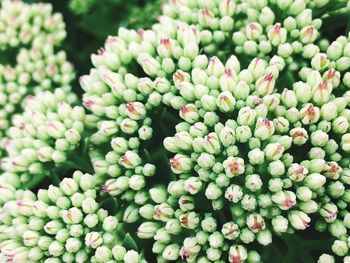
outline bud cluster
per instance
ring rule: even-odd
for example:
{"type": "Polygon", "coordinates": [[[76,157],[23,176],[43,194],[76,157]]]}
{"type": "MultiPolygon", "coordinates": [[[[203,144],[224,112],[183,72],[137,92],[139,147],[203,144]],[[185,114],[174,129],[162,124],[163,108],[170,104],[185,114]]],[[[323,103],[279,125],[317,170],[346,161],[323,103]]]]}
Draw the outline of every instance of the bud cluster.
{"type": "Polygon", "coordinates": [[[67,159],[67,155],[75,149],[79,145],[84,128],[85,114],[84,108],[77,106],[72,106],[67,102],[76,97],[70,98],[70,94],[61,89],[56,89],[53,93],[49,91],[40,92],[35,96],[28,96],[24,102],[24,113],[13,116],[13,126],[7,130],[7,136],[2,143],[7,155],[1,161],[1,167],[4,171],[20,174],[23,182],[27,181],[39,175],[44,175],[47,170],[55,165],[62,165],[67,159]]]}
{"type": "MultiPolygon", "coordinates": [[[[16,115],[3,143],[8,156],[0,161],[5,172],[0,179],[0,203],[4,204],[0,215],[4,225],[0,235],[2,256],[9,260],[19,259],[35,261],[53,257],[52,261],[77,262],[144,262],[143,257],[158,262],[262,262],[261,251],[273,241],[274,237],[314,228],[319,231],[327,231],[335,240],[329,249],[346,263],[350,258],[350,215],[349,211],[350,195],[350,74],[350,36],[341,36],[331,43],[322,41],[321,19],[343,11],[348,0],[261,0],[236,1],[232,0],[171,0],[162,7],[163,14],[151,29],[137,31],[120,28],[117,35],[108,37],[103,48],[91,56],[93,67],[89,74],[79,78],[83,93],[82,104],[90,114],[86,115],[82,107],[69,105],[69,89],[57,89],[53,92],[43,91],[24,100],[24,114],[16,115]],[[77,172],[72,178],[64,178],[58,187],[50,186],[48,190],[39,190],[38,195],[22,190],[14,191],[18,184],[57,165],[64,167],[75,153],[83,134],[88,138],[87,151],[94,170],[94,176],[77,172]],[[114,218],[99,206],[112,203],[118,208],[114,218]],[[153,251],[134,251],[138,244],[151,246],[153,251]]],[[[42,88],[33,87],[34,93],[46,88],[45,80],[50,79],[48,87],[58,79],[63,87],[69,84],[71,69],[58,54],[59,74],[44,71],[49,77],[29,71],[42,88]]],[[[36,59],[36,49],[19,53],[19,72],[36,59]]],[[[336,257],[325,253],[319,257],[319,262],[334,262],[336,257]]],[[[11,81],[16,84],[21,78],[16,75],[11,81]]],[[[6,72],[7,67],[0,68],[0,73],[6,72]]],[[[46,56],[46,47],[39,51],[46,56]]]]}
{"type": "Polygon", "coordinates": [[[37,41],[42,41],[51,45],[58,45],[66,36],[65,26],[62,15],[59,13],[52,14],[52,5],[40,3],[29,5],[22,1],[3,0],[1,3],[0,20],[0,49],[15,48],[21,46],[26,46],[37,41]]]}
{"type": "Polygon", "coordinates": [[[124,232],[121,228],[117,218],[108,214],[107,210],[100,208],[98,201],[98,194],[95,188],[95,181],[92,175],[78,171],[73,174],[73,178],[66,178],[57,186],[50,185],[46,191],[42,189],[36,194],[30,191],[19,190],[15,191],[10,185],[1,184],[1,234],[0,239],[1,255],[5,258],[5,262],[40,262],[44,260],[48,262],[106,262],[111,260],[140,263],[142,257],[135,251],[126,249],[118,240],[123,239],[124,232]]]}
{"type": "MultiPolygon", "coordinates": [[[[152,252],[157,255],[158,262],[182,260],[189,262],[252,262],[261,261],[258,252],[247,249],[250,243],[266,246],[272,242],[272,236],[310,228],[312,216],[318,214],[330,223],[330,232],[340,231],[339,241],[345,239],[347,233],[338,229],[342,219],[336,220],[338,211],[347,209],[346,172],[349,168],[348,154],[350,93],[347,89],[346,58],[338,62],[346,53],[335,56],[331,50],[324,56],[315,44],[321,24],[319,19],[312,19],[309,1],[297,1],[293,4],[280,1],[271,1],[271,5],[281,10],[289,9],[290,15],[279,23],[266,13],[272,10],[268,5],[254,1],[238,4],[234,1],[180,1],[171,1],[163,7],[163,15],[152,29],[139,31],[120,29],[117,36],[108,38],[104,47],[91,57],[94,66],[89,75],[81,77],[80,82],[85,92],[83,98],[84,106],[93,113],[87,122],[96,131],[91,137],[92,146],[90,154],[96,174],[103,185],[102,189],[127,205],[123,217],[124,223],[139,223],[137,234],[139,238],[153,240],[152,252]],[[152,132],[155,120],[161,117],[163,107],[170,115],[175,109],[184,122],[177,122],[175,135],[164,139],[164,146],[170,156],[168,174],[172,179],[166,190],[148,178],[146,167],[151,169],[153,177],[160,177],[164,174],[146,161],[157,162],[149,153],[147,141],[156,142],[152,132]],[[305,59],[302,66],[293,67],[301,79],[295,73],[290,81],[280,85],[291,65],[290,56],[299,54],[305,59]],[[216,50],[233,32],[234,54],[226,54],[216,50]],[[247,19],[233,23],[235,13],[247,15],[247,19]],[[246,46],[256,44],[257,52],[250,52],[246,46]],[[247,63],[241,56],[255,57],[247,63]],[[242,46],[237,42],[238,36],[243,38],[242,46]]],[[[345,49],[347,37],[336,39],[345,49]]],[[[335,242],[333,252],[342,244],[335,242]]],[[[323,220],[315,224],[324,226],[323,220]]]]}
{"type": "Polygon", "coordinates": [[[50,90],[53,88],[60,87],[67,92],[71,91],[70,83],[74,77],[74,73],[72,65],[66,60],[66,55],[64,51],[61,51],[56,54],[54,53],[53,46],[49,45],[34,47],[30,49],[21,49],[17,56],[15,68],[9,65],[0,65],[0,105],[2,106],[0,109],[0,134],[11,126],[11,119],[14,114],[22,111],[22,104],[25,97],[30,94],[36,94],[41,91],[50,90]]]}
{"type": "Polygon", "coordinates": [[[70,83],[74,77],[74,73],[72,65],[66,59],[66,55],[64,51],[56,52],[55,47],[59,45],[66,36],[65,25],[61,14],[57,13],[52,14],[52,6],[49,4],[27,4],[21,1],[10,1],[6,0],[1,2],[0,17],[0,48],[5,55],[1,57],[0,62],[0,140],[4,135],[5,131],[11,126],[11,120],[13,115],[22,111],[22,105],[24,98],[28,95],[36,94],[41,91],[60,87],[67,91],[71,90],[70,83]],[[16,54],[13,57],[7,54],[16,54]]]}

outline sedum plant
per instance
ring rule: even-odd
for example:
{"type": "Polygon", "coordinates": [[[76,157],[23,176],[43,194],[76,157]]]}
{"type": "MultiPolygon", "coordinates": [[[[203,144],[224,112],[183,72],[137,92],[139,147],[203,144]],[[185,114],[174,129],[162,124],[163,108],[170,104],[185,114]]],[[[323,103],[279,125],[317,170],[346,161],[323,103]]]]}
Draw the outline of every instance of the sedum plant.
{"type": "Polygon", "coordinates": [[[68,103],[70,94],[61,89],[56,89],[54,93],[47,91],[40,92],[35,96],[30,96],[26,98],[24,109],[24,113],[13,116],[13,126],[8,129],[8,136],[4,141],[4,146],[7,156],[2,159],[1,166],[5,171],[17,174],[21,183],[30,184],[25,186],[30,188],[36,185],[47,174],[46,170],[55,166],[60,165],[66,161],[68,154],[78,147],[84,128],[85,110],[80,106],[72,106],[68,103]]]}
{"type": "Polygon", "coordinates": [[[349,242],[350,162],[350,37],[347,33],[330,42],[321,22],[349,11],[350,2],[343,0],[261,0],[236,1],[232,0],[175,0],[163,5],[159,21],[151,29],[131,30],[120,28],[117,35],[108,37],[104,46],[91,56],[93,66],[90,73],[79,78],[83,93],[81,102],[88,114],[79,106],[72,107],[64,90],[47,91],[28,98],[23,113],[12,118],[5,149],[7,157],[2,159],[3,178],[2,220],[4,227],[4,242],[0,244],[2,255],[7,260],[15,258],[46,262],[183,262],[229,262],[234,263],[272,261],[274,256],[263,253],[282,239],[292,252],[286,256],[290,263],[298,261],[297,255],[306,262],[350,262],[349,242]],[[303,232],[320,237],[329,237],[331,242],[321,240],[317,257],[311,253],[312,247],[303,232]],[[56,234],[45,228],[32,229],[31,219],[48,225],[53,219],[59,226],[56,234]],[[36,202],[55,210],[55,218],[45,209],[38,215],[36,202]],[[59,187],[49,186],[48,190],[38,190],[46,177],[59,187]],[[80,229],[79,239],[71,233],[77,223],[80,229]],[[72,180],[69,176],[72,170],[89,171],[91,175],[75,172],[72,180]],[[37,190],[37,195],[20,188],[37,190]],[[47,237],[47,244],[38,243],[47,237]],[[22,208],[24,199],[29,204],[22,208]],[[75,162],[77,154],[82,156],[75,162]]]}
{"type": "Polygon", "coordinates": [[[141,257],[136,251],[127,249],[118,242],[124,232],[116,217],[108,214],[107,210],[100,208],[93,176],[89,174],[75,171],[72,178],[66,178],[60,182],[59,186],[50,185],[47,190],[42,189],[36,194],[28,190],[15,190],[12,186],[5,183],[2,184],[3,193],[2,200],[1,217],[2,221],[0,242],[1,250],[1,257],[3,262],[50,262],[104,262],[111,260],[123,260],[127,262],[131,259],[136,260],[141,257]]]}
{"type": "Polygon", "coordinates": [[[0,142],[6,135],[6,131],[11,125],[11,119],[14,114],[19,113],[23,110],[23,101],[26,96],[35,94],[41,91],[48,90],[60,87],[68,92],[71,90],[70,84],[74,77],[74,71],[72,65],[67,61],[65,51],[56,51],[56,47],[60,45],[66,36],[65,25],[61,14],[58,13],[52,14],[52,5],[39,3],[30,5],[20,1],[5,1],[1,1],[0,24],[0,48],[2,51],[0,58],[0,142]]]}
{"type": "Polygon", "coordinates": [[[29,5],[21,1],[16,1],[4,0],[1,2],[0,25],[0,43],[1,49],[12,48],[29,45],[38,38],[43,38],[42,41],[55,45],[59,44],[66,36],[65,27],[62,15],[58,13],[52,15],[52,5],[40,3],[37,4],[29,5]]]}

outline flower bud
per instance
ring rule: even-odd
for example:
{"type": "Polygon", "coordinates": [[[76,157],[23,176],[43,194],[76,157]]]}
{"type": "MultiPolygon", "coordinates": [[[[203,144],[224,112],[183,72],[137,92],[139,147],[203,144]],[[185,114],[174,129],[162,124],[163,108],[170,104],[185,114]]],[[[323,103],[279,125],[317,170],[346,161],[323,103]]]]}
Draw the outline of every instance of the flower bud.
{"type": "Polygon", "coordinates": [[[219,59],[219,58],[214,56],[214,57],[211,58],[209,63],[208,65],[207,72],[209,76],[213,76],[220,77],[225,71],[224,65],[222,63],[219,59]]]}
{"type": "Polygon", "coordinates": [[[303,180],[307,174],[308,172],[308,170],[304,167],[298,164],[292,164],[288,169],[287,174],[289,178],[293,181],[299,182],[303,180]]]}
{"type": "Polygon", "coordinates": [[[318,263],[335,263],[335,260],[333,256],[326,254],[322,254],[319,258],[317,262],[318,263]]]}
{"type": "Polygon", "coordinates": [[[166,202],[167,198],[167,191],[162,187],[154,187],[149,190],[149,193],[151,198],[154,202],[159,204],[164,203],[166,202]]]}
{"type": "Polygon", "coordinates": [[[154,213],[153,218],[157,220],[164,221],[162,222],[167,222],[172,216],[174,212],[172,208],[168,205],[163,203],[164,204],[156,205],[154,208],[154,213]]]}
{"type": "Polygon", "coordinates": [[[138,154],[133,151],[126,151],[124,155],[120,157],[119,162],[119,164],[123,166],[128,169],[134,168],[139,165],[141,164],[141,159],[138,154]]]}
{"type": "Polygon", "coordinates": [[[115,179],[111,179],[106,181],[106,183],[102,186],[102,190],[105,192],[109,193],[109,195],[113,196],[121,194],[124,191],[129,188],[128,180],[129,182],[129,178],[124,176],[122,176],[115,179]]]}
{"type": "Polygon", "coordinates": [[[190,123],[194,123],[198,120],[199,116],[197,107],[195,105],[191,104],[186,104],[188,105],[182,106],[180,108],[180,112],[179,114],[181,118],[190,123]]]}
{"type": "Polygon", "coordinates": [[[170,166],[173,172],[177,174],[184,173],[191,171],[193,165],[191,159],[184,155],[180,154],[177,154],[173,157],[175,158],[170,159],[170,166]]]}
{"type": "Polygon", "coordinates": [[[257,233],[265,229],[265,222],[263,217],[259,214],[250,214],[247,218],[247,225],[249,229],[255,233],[257,233]]]}
{"type": "Polygon", "coordinates": [[[271,161],[279,160],[282,156],[285,149],[284,148],[281,144],[277,143],[271,143],[267,145],[265,149],[265,155],[268,161],[269,160],[273,160],[271,161]]]}
{"type": "Polygon", "coordinates": [[[342,136],[341,145],[342,149],[346,152],[350,152],[350,133],[347,133],[342,136]]]}
{"type": "Polygon", "coordinates": [[[60,187],[64,194],[70,196],[77,192],[78,190],[78,185],[74,179],[70,178],[64,178],[60,184],[60,187]]]}
{"type": "Polygon", "coordinates": [[[230,178],[244,173],[244,161],[242,158],[228,157],[223,163],[224,169],[225,167],[226,175],[230,178]]]}
{"type": "MultiPolygon", "coordinates": [[[[136,121],[132,120],[128,118],[126,118],[122,120],[120,124],[120,127],[123,132],[127,134],[132,134],[137,131],[139,127],[136,121]]],[[[115,133],[117,130],[112,127],[104,127],[103,130],[107,137],[115,133]],[[113,131],[111,130],[114,129],[113,131]]],[[[102,130],[102,129],[103,128],[99,129],[102,130]]]]}
{"type": "Polygon", "coordinates": [[[142,103],[138,102],[130,102],[125,105],[126,110],[126,114],[128,115],[128,117],[134,120],[139,120],[143,118],[146,114],[146,110],[144,105],[142,103]]]}
{"type": "Polygon", "coordinates": [[[61,256],[64,252],[64,247],[62,243],[61,245],[61,243],[57,241],[53,241],[50,245],[48,249],[50,255],[57,257],[61,256]]]}
{"type": "Polygon", "coordinates": [[[314,173],[307,175],[304,180],[306,186],[313,190],[316,190],[323,186],[326,182],[326,177],[318,173],[314,173]]]}
{"type": "Polygon", "coordinates": [[[327,162],[325,167],[323,171],[323,173],[326,177],[330,179],[337,180],[339,178],[342,171],[342,168],[337,164],[339,163],[333,162],[327,162]]]}
{"type": "Polygon", "coordinates": [[[255,137],[260,139],[261,140],[265,140],[272,136],[275,130],[274,123],[266,118],[259,117],[256,123],[256,126],[254,131],[254,135],[255,137]]]}
{"type": "Polygon", "coordinates": [[[350,126],[348,121],[345,117],[341,116],[333,120],[332,125],[332,130],[333,132],[338,134],[342,134],[346,133],[349,127],[350,126]]]}
{"type": "Polygon", "coordinates": [[[347,245],[346,242],[340,240],[336,240],[336,242],[335,240],[332,246],[332,250],[337,256],[341,256],[343,257],[347,254],[349,250],[347,245]]]}
{"type": "Polygon", "coordinates": [[[249,40],[254,40],[258,39],[261,35],[263,30],[260,24],[253,22],[251,23],[249,23],[246,27],[246,35],[249,40]]]}
{"type": "Polygon", "coordinates": [[[112,255],[112,254],[111,250],[108,247],[104,246],[100,246],[102,247],[98,247],[95,252],[95,256],[96,260],[100,261],[101,262],[107,262],[111,259],[112,255]]]}
{"type": "Polygon", "coordinates": [[[289,191],[282,191],[275,193],[271,198],[274,203],[276,203],[281,210],[287,210],[289,209],[296,204],[296,196],[293,192],[289,191]]]}
{"type": "Polygon", "coordinates": [[[269,245],[272,241],[272,236],[270,231],[266,229],[261,231],[257,234],[257,241],[264,246],[265,246],[269,245]]]}
{"type": "Polygon", "coordinates": [[[189,212],[191,213],[181,215],[179,218],[181,225],[186,228],[190,229],[194,229],[198,226],[199,222],[199,218],[197,214],[193,212],[189,212]]]}
{"type": "Polygon", "coordinates": [[[186,238],[184,241],[183,246],[180,250],[180,255],[183,260],[192,261],[195,259],[201,248],[199,244],[197,243],[196,238],[186,238]]]}
{"type": "Polygon", "coordinates": [[[172,261],[174,261],[178,259],[180,252],[180,246],[177,244],[170,244],[172,245],[167,245],[164,249],[162,253],[162,257],[163,256],[165,260],[172,261]]]}
{"type": "Polygon", "coordinates": [[[135,251],[134,250],[130,250],[126,252],[123,259],[125,263],[126,262],[135,263],[140,263],[141,259],[140,255],[135,251]]]}
{"type": "Polygon", "coordinates": [[[260,96],[264,96],[272,93],[273,90],[275,85],[275,80],[273,75],[271,74],[273,73],[269,73],[266,75],[261,77],[255,82],[256,90],[260,96]]]}
{"type": "Polygon", "coordinates": [[[273,46],[278,46],[286,42],[287,36],[287,30],[281,26],[282,25],[278,23],[276,24],[270,28],[267,35],[269,40],[273,46]]]}
{"type": "Polygon", "coordinates": [[[233,110],[236,103],[236,101],[231,92],[229,91],[225,91],[221,93],[218,95],[216,102],[219,108],[222,112],[229,112],[233,110]]]}
{"type": "Polygon", "coordinates": [[[225,198],[231,202],[237,203],[238,202],[242,199],[243,195],[243,192],[241,187],[237,185],[232,185],[228,187],[227,188],[225,194],[225,198]]]}
{"type": "Polygon", "coordinates": [[[224,74],[220,77],[219,81],[220,87],[222,91],[227,91],[234,92],[234,88],[238,82],[238,78],[235,71],[231,68],[226,68],[224,74]]]}
{"type": "Polygon", "coordinates": [[[159,225],[155,223],[151,222],[145,222],[140,225],[137,231],[137,235],[139,238],[146,239],[153,238],[157,231],[159,227],[159,225]]]}
{"type": "Polygon", "coordinates": [[[152,57],[148,54],[144,53],[141,53],[138,57],[137,61],[141,66],[146,74],[150,76],[156,76],[158,72],[161,68],[161,66],[157,60],[152,57]]]}
{"type": "Polygon", "coordinates": [[[244,262],[247,258],[247,252],[246,248],[240,245],[236,245],[238,246],[231,246],[229,250],[229,262],[244,262]]]}
{"type": "Polygon", "coordinates": [[[280,233],[285,233],[287,231],[289,223],[287,219],[285,217],[281,216],[278,216],[272,219],[272,225],[275,232],[280,233]]]}
{"type": "Polygon", "coordinates": [[[206,197],[210,200],[214,200],[219,198],[222,194],[222,190],[214,183],[210,183],[207,187],[207,188],[205,192],[206,197]]]}
{"type": "Polygon", "coordinates": [[[252,136],[252,133],[249,127],[247,126],[238,126],[236,130],[236,138],[238,142],[244,143],[248,141],[252,136]]]}
{"type": "Polygon", "coordinates": [[[298,230],[304,230],[308,227],[311,221],[310,217],[305,213],[300,211],[294,210],[289,213],[288,218],[289,221],[294,228],[298,230]]]}
{"type": "Polygon", "coordinates": [[[232,91],[236,99],[240,99],[244,100],[245,99],[249,96],[250,90],[249,85],[244,81],[239,81],[236,85],[232,87],[232,91]]]}
{"type": "Polygon", "coordinates": [[[310,86],[306,83],[300,81],[293,84],[293,89],[297,98],[299,102],[304,103],[309,101],[312,97],[312,90],[310,86]]]}
{"type": "Polygon", "coordinates": [[[300,32],[300,41],[305,44],[311,43],[315,41],[318,33],[316,29],[312,26],[307,26],[303,28],[302,28],[300,32]]]}
{"type": "Polygon", "coordinates": [[[252,175],[247,175],[245,179],[245,185],[247,188],[249,190],[253,192],[260,190],[263,184],[262,180],[261,180],[259,175],[255,174],[250,174],[252,175]]]}
{"type": "Polygon", "coordinates": [[[255,110],[250,108],[251,107],[244,107],[239,110],[238,117],[237,121],[240,125],[251,126],[255,123],[256,114],[255,110]]]}
{"type": "Polygon", "coordinates": [[[320,112],[319,108],[315,107],[311,104],[308,104],[300,110],[300,115],[302,123],[306,125],[315,123],[318,121],[320,116],[320,112]]]}

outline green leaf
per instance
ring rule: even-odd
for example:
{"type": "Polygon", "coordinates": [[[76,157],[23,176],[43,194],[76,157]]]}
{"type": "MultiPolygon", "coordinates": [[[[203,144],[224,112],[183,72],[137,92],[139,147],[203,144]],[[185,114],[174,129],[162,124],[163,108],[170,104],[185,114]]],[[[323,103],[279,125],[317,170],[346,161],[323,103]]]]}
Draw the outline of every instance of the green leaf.
{"type": "Polygon", "coordinates": [[[133,238],[132,238],[130,234],[126,234],[125,238],[124,239],[122,244],[127,250],[131,250],[132,249],[137,251],[138,249],[137,245],[133,238]]]}

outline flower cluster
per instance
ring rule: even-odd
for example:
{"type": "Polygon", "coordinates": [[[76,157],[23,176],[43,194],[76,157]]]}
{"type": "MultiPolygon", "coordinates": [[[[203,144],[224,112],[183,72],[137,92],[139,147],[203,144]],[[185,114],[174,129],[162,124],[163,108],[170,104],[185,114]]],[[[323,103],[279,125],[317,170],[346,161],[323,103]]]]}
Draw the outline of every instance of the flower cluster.
{"type": "Polygon", "coordinates": [[[79,145],[84,128],[85,112],[83,108],[79,106],[71,106],[69,102],[70,100],[70,94],[61,89],[55,89],[54,93],[47,91],[40,92],[35,96],[28,96],[24,103],[24,113],[13,116],[13,126],[8,129],[7,136],[2,143],[7,155],[1,161],[1,166],[4,171],[20,174],[23,183],[28,181],[36,176],[45,175],[45,171],[50,167],[61,164],[67,160],[67,154],[72,151],[79,145]]]}
{"type": "MultiPolygon", "coordinates": [[[[267,3],[250,10],[258,2],[252,1],[236,5],[235,1],[200,1],[196,4],[185,1],[172,1],[163,8],[164,15],[152,29],[138,32],[121,29],[117,37],[109,37],[104,48],[91,58],[95,67],[89,75],[80,78],[84,91],[84,105],[98,118],[97,131],[90,139],[97,144],[110,143],[111,151],[92,150],[95,171],[101,178],[112,177],[103,186],[104,191],[129,202],[134,199],[135,204],[129,205],[127,211],[134,215],[129,222],[141,221],[137,234],[139,238],[154,239],[153,253],[158,254],[158,261],[184,260],[190,262],[225,261],[236,262],[260,260],[259,254],[246,248],[247,244],[257,242],[266,246],[272,242],[272,236],[306,229],[310,226],[312,217],[317,214],[328,221],[331,234],[340,227],[344,214],[347,206],[346,178],[349,168],[347,138],[349,134],[349,110],[350,94],[347,90],[347,37],[340,37],[326,48],[323,54],[315,44],[321,24],[320,19],[313,19],[307,5],[283,6],[283,1],[271,4],[283,10],[290,8],[290,16],[283,23],[291,28],[284,28],[274,20],[262,21],[271,17],[264,12],[272,12],[267,3]],[[158,109],[166,107],[167,113],[177,110],[184,122],[176,121],[176,135],[164,139],[164,148],[173,155],[169,160],[171,180],[167,190],[154,184],[145,174],[141,154],[151,149],[139,141],[144,139],[144,130],[150,130],[151,120],[145,116],[162,116],[158,109]],[[279,81],[291,66],[289,58],[294,52],[305,58],[302,64],[295,65],[291,80],[282,86],[279,81]],[[233,33],[234,55],[217,52],[221,44],[226,42],[232,30],[239,33],[233,33]],[[248,16],[236,24],[233,17],[242,13],[248,16]],[[263,47],[261,51],[249,52],[249,46],[263,47]],[[138,77],[139,66],[147,77],[138,77]],[[249,61],[240,58],[243,56],[256,56],[249,61]],[[149,100],[156,97],[158,102],[152,105],[149,100]],[[254,16],[261,9],[260,21],[254,16]],[[141,219],[135,213],[137,206],[141,219]],[[128,137],[137,133],[139,138],[128,137]],[[344,203],[343,208],[336,206],[344,203]],[[148,194],[143,193],[149,187],[148,194]]],[[[338,253],[337,246],[340,240],[333,246],[334,253],[342,257],[348,252],[338,253]]],[[[346,230],[336,234],[339,239],[347,238],[346,230]]],[[[323,219],[317,222],[318,229],[325,225],[323,219]]],[[[146,138],[152,140],[152,133],[148,132],[146,138]]],[[[155,176],[163,176],[156,171],[155,176]]]]}
{"type": "Polygon", "coordinates": [[[0,103],[2,107],[0,110],[0,135],[10,127],[13,114],[21,112],[23,100],[28,94],[36,94],[41,91],[48,90],[53,88],[60,87],[67,92],[71,90],[70,83],[74,77],[72,65],[66,61],[66,54],[62,51],[56,54],[54,52],[52,46],[48,45],[43,47],[34,47],[29,50],[27,49],[21,49],[17,57],[15,68],[9,65],[0,65],[0,77],[1,81],[0,88],[0,94],[1,98],[0,103]]]}
{"type": "Polygon", "coordinates": [[[16,113],[21,112],[23,99],[28,95],[37,93],[41,91],[60,87],[68,91],[71,89],[70,84],[74,77],[74,73],[72,65],[66,59],[66,55],[64,51],[55,52],[55,47],[65,38],[65,26],[60,14],[52,14],[52,5],[42,4],[29,5],[19,1],[4,1],[1,3],[0,22],[0,48],[4,53],[9,54],[14,53],[9,51],[14,49],[16,54],[14,57],[4,55],[0,60],[0,137],[5,135],[5,131],[11,126],[11,118],[16,113]]]}
{"type": "Polygon", "coordinates": [[[52,45],[57,45],[66,37],[65,26],[62,15],[58,13],[52,14],[52,5],[40,3],[38,4],[29,5],[21,1],[5,0],[1,2],[0,21],[0,49],[3,50],[9,48],[14,48],[29,45],[35,41],[40,40],[52,45]]]}
{"type": "Polygon", "coordinates": [[[228,262],[262,262],[262,247],[271,244],[276,236],[288,237],[310,229],[328,233],[334,243],[318,259],[318,263],[331,263],[340,258],[345,262],[350,262],[350,188],[350,35],[337,37],[333,42],[328,42],[322,28],[322,19],[349,10],[350,0],[251,0],[245,1],[223,0],[172,0],[163,6],[163,14],[152,28],[137,31],[120,28],[117,35],[108,37],[103,48],[90,57],[94,68],[79,80],[83,91],[82,104],[90,114],[85,115],[83,108],[66,102],[70,90],[57,89],[53,92],[41,92],[25,101],[25,112],[12,118],[14,126],[7,131],[9,139],[4,141],[8,157],[2,159],[4,193],[0,198],[4,212],[4,239],[11,239],[0,244],[1,255],[10,260],[18,256],[34,261],[54,257],[66,262],[81,262],[89,259],[93,262],[123,261],[128,262],[228,262]],[[76,172],[72,179],[64,178],[59,187],[50,186],[48,191],[39,189],[37,197],[30,192],[13,189],[18,185],[17,175],[21,182],[39,182],[55,165],[64,166],[72,159],[82,138],[93,167],[93,176],[76,172]],[[98,210],[99,204],[112,204],[108,209],[118,211],[113,218],[98,210]],[[44,230],[32,229],[42,214],[44,230]],[[81,228],[79,239],[71,233],[77,223],[81,228]],[[39,243],[47,234],[56,236],[45,243],[39,243]],[[120,241],[128,231],[128,246],[120,241]],[[51,234],[51,227],[57,227],[57,232],[51,234]],[[138,245],[147,249],[136,252],[138,245]]]}
{"type": "Polygon", "coordinates": [[[118,240],[123,239],[124,232],[116,217],[108,214],[107,210],[101,208],[98,202],[98,197],[93,176],[78,171],[73,174],[73,178],[64,178],[58,186],[50,185],[46,191],[42,189],[36,194],[30,191],[16,190],[6,183],[1,183],[1,230],[0,240],[1,256],[4,262],[41,262],[45,259],[45,262],[106,262],[110,260],[123,260],[127,262],[140,262],[142,256],[133,250],[126,249],[118,240]]]}

